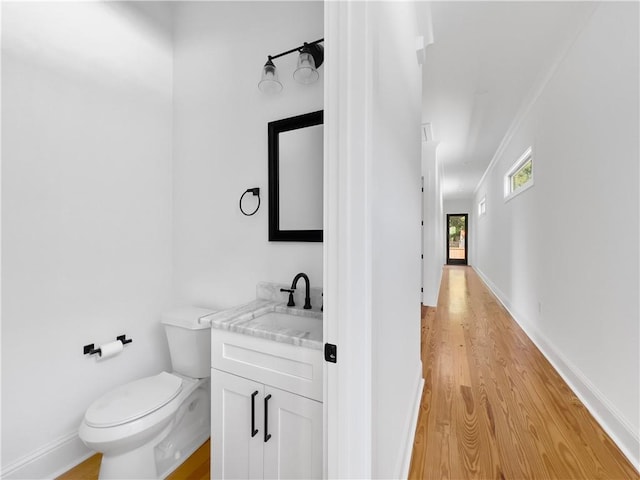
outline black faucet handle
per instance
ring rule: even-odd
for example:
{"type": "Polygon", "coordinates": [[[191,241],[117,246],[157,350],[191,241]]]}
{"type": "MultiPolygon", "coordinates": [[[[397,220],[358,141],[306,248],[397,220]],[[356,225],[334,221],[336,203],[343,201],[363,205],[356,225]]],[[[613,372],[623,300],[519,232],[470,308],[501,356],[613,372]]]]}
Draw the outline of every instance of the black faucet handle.
{"type": "Polygon", "coordinates": [[[287,289],[281,288],[280,291],[283,292],[287,292],[289,293],[289,297],[287,305],[291,307],[295,305],[293,297],[294,289],[287,289]]]}

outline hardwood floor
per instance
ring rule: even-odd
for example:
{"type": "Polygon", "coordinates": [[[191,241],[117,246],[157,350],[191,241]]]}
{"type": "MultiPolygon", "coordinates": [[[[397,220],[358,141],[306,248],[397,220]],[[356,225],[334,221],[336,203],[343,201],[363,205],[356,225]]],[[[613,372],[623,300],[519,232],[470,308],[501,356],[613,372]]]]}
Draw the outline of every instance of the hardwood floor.
{"type": "Polygon", "coordinates": [[[92,456],[86,460],[62,475],[56,478],[56,480],[97,480],[98,478],[99,471],[102,455],[98,453],[92,456]]]}
{"type": "MultiPolygon", "coordinates": [[[[167,480],[210,480],[210,440],[208,440],[197,450],[181,465],[167,477],[167,480]]],[[[59,477],[55,480],[97,480],[99,472],[101,458],[101,454],[96,454],[59,477]]]]}
{"type": "Polygon", "coordinates": [[[409,478],[414,479],[640,479],[639,475],[543,356],[470,267],[445,267],[436,312],[423,309],[423,363],[425,383],[415,440],[409,478]]]}
{"type": "Polygon", "coordinates": [[[210,480],[210,438],[197,450],[179,467],[167,477],[167,480],[210,480]]]}

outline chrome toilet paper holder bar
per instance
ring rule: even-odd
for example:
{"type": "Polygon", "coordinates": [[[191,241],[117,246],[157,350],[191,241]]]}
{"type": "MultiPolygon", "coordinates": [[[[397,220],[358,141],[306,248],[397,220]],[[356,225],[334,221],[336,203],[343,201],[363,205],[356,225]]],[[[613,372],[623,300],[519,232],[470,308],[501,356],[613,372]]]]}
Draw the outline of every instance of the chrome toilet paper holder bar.
{"type": "MultiPolygon", "coordinates": [[[[83,354],[85,355],[89,354],[90,355],[96,354],[102,355],[101,348],[95,348],[94,343],[83,346],[83,354]]],[[[127,339],[125,335],[116,336],[116,340],[122,342],[123,346],[132,342],[132,339],[127,339]]]]}

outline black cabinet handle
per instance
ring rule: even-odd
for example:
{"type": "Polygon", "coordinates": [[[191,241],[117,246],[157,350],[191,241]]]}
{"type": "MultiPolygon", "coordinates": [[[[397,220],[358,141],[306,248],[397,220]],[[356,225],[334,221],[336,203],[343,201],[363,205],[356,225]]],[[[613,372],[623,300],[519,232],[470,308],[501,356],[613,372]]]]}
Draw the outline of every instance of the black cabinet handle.
{"type": "Polygon", "coordinates": [[[258,433],[258,429],[255,429],[255,396],[260,392],[256,391],[251,395],[251,437],[253,437],[258,433]]]}
{"type": "Polygon", "coordinates": [[[265,397],[264,402],[264,442],[266,443],[271,438],[271,434],[268,434],[268,401],[271,397],[271,393],[265,397]]]}

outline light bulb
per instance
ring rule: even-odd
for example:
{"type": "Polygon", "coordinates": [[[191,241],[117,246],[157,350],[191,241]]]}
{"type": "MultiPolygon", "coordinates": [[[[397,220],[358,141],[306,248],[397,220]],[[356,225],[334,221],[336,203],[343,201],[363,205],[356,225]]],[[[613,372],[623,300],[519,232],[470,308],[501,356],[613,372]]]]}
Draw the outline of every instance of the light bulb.
{"type": "Polygon", "coordinates": [[[315,67],[315,62],[313,57],[309,52],[302,51],[299,56],[297,66],[293,76],[296,81],[303,84],[310,84],[318,80],[319,75],[315,67]]]}
{"type": "Polygon", "coordinates": [[[277,93],[281,91],[283,87],[278,78],[278,74],[275,66],[269,57],[263,68],[261,79],[258,85],[259,89],[264,93],[271,94],[277,93]]]}

